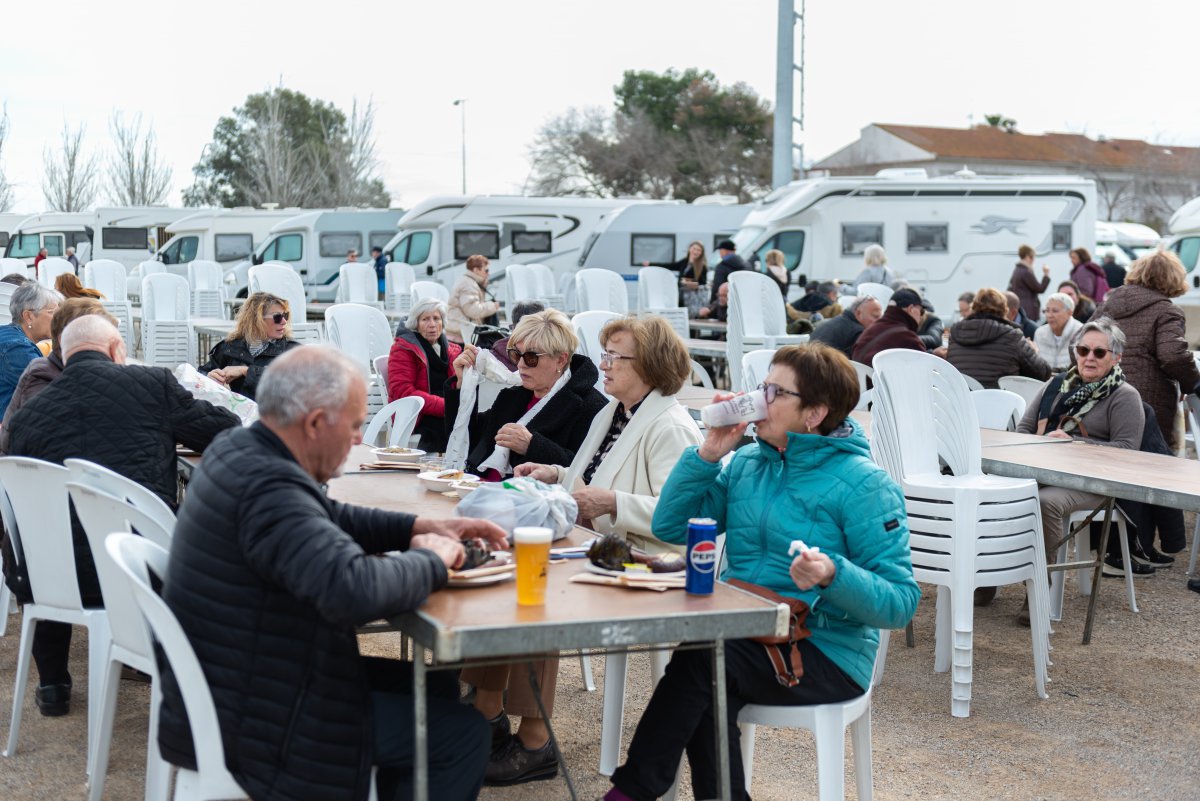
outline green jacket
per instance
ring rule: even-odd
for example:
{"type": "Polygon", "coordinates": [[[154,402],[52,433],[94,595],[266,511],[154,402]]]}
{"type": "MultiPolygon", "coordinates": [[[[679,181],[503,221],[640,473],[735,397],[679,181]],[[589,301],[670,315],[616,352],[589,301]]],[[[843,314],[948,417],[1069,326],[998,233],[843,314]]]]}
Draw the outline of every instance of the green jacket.
{"type": "Polygon", "coordinates": [[[900,488],[871,459],[867,441],[858,424],[849,418],[829,436],[791,433],[784,453],[761,441],[740,448],[726,467],[704,461],[693,447],[686,450],[663,488],[652,523],[654,535],[667,542],[685,542],[688,518],[712,517],[726,534],[722,576],[751,582],[806,601],[811,607],[808,623],[814,644],[865,690],[869,685],[878,643],[878,628],[900,629],[913,617],[920,593],[912,573],[904,498],[900,488]],[[789,545],[796,538],[828,555],[837,568],[829,587],[800,591],[789,576],[789,545]]]}

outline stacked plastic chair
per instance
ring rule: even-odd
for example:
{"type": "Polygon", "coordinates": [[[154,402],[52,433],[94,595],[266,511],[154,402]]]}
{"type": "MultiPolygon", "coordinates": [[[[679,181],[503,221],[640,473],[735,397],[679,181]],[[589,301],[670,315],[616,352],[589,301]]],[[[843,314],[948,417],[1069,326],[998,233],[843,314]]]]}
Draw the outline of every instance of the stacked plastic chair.
{"type": "Polygon", "coordinates": [[[103,295],[101,302],[109,313],[117,318],[119,331],[125,341],[127,352],[133,353],[132,322],[132,306],[127,297],[128,275],[124,265],[116,261],[107,259],[97,259],[88,262],[82,269],[82,281],[84,286],[95,289],[103,295]]]}
{"type": "Polygon", "coordinates": [[[172,370],[180,364],[191,362],[195,351],[194,334],[189,318],[190,289],[187,280],[179,276],[166,273],[157,273],[143,278],[141,291],[142,313],[142,340],[143,360],[147,365],[165,367],[172,370]]]}
{"type": "Polygon", "coordinates": [[[534,263],[525,265],[532,276],[537,288],[537,299],[543,302],[546,307],[565,311],[565,297],[557,288],[553,272],[546,264],[534,263]]]}
{"type": "MultiPolygon", "coordinates": [[[[615,311],[594,310],[578,312],[571,319],[571,323],[579,341],[577,352],[590,358],[599,370],[601,349],[599,335],[605,323],[623,316],[615,311]]],[[[597,388],[603,391],[603,373],[597,382],[597,388]]]]}
{"type": "Polygon", "coordinates": [[[880,302],[881,306],[886,307],[894,292],[891,288],[883,284],[870,282],[864,282],[857,285],[857,296],[870,296],[875,298],[880,302]]]}
{"type": "Polygon", "coordinates": [[[411,305],[414,305],[424,298],[431,297],[435,298],[444,303],[448,303],[449,299],[449,290],[443,285],[439,283],[431,281],[416,281],[410,286],[411,305]]]}
{"type": "Polygon", "coordinates": [[[730,373],[730,387],[743,387],[742,370],[742,357],[748,350],[761,349],[775,350],[784,345],[808,342],[808,335],[787,335],[786,330],[787,323],[783,300],[776,282],[764,274],[746,270],[730,273],[727,339],[729,345],[727,353],[730,373]]]}
{"type": "Polygon", "coordinates": [[[385,267],[385,309],[406,316],[411,306],[411,288],[415,280],[415,273],[411,265],[403,262],[388,263],[385,267]]]}
{"type": "Polygon", "coordinates": [[[75,267],[65,259],[57,257],[49,257],[42,260],[37,267],[38,281],[45,287],[53,289],[58,276],[65,273],[75,274],[75,267]]]}
{"type": "Polygon", "coordinates": [[[963,376],[944,359],[911,350],[887,350],[875,356],[874,399],[871,438],[872,457],[902,486],[906,501],[914,577],[919,581],[938,585],[935,666],[937,673],[952,669],[952,714],[957,717],[969,716],[972,684],[974,589],[1023,582],[1029,599],[1036,691],[1044,699],[1049,646],[1049,598],[1046,563],[1036,481],[983,475],[978,419],[963,376]],[[951,474],[942,474],[943,463],[951,474]]]}
{"type": "Polygon", "coordinates": [[[640,314],[652,314],[664,317],[681,338],[688,339],[689,333],[687,310],[678,304],[678,276],[671,271],[661,267],[643,267],[638,270],[638,310],[640,314]]]}
{"type": "Polygon", "coordinates": [[[333,305],[325,311],[326,333],[330,344],[347,354],[358,364],[368,382],[368,415],[374,417],[387,403],[386,379],[375,372],[374,360],[381,356],[387,356],[394,339],[390,325],[384,313],[377,308],[355,303],[333,305]]]}
{"type": "Polygon", "coordinates": [[[191,315],[198,317],[228,319],[228,313],[225,304],[224,271],[219,263],[209,260],[198,259],[188,263],[188,280],[191,290],[191,315]]]}
{"type": "Polygon", "coordinates": [[[127,297],[134,297],[140,299],[141,283],[144,278],[153,274],[169,272],[163,263],[155,259],[141,261],[127,277],[127,297]]]}
{"type": "Polygon", "coordinates": [[[378,280],[373,265],[369,263],[349,262],[341,265],[339,269],[339,279],[336,298],[336,303],[357,303],[376,307],[380,305],[377,298],[378,294],[378,280]]]}
{"type": "Polygon", "coordinates": [[[624,279],[621,275],[611,270],[599,268],[586,268],[578,271],[575,276],[576,290],[576,308],[577,312],[596,311],[605,311],[623,315],[628,313],[629,301],[624,279]]]}

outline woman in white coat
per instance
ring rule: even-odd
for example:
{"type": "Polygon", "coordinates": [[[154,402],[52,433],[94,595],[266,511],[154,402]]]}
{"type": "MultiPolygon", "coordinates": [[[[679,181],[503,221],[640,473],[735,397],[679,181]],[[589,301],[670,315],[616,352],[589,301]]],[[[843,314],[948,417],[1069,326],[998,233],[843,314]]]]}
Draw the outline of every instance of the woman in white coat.
{"type": "MultiPolygon", "coordinates": [[[[588,433],[569,466],[526,463],[516,466],[514,474],[568,486],[578,504],[580,519],[599,533],[613,533],[648,552],[679,551],[683,548],[655,539],[650,528],[659,493],[684,450],[702,441],[699,428],[675,396],[691,373],[690,359],[684,343],[662,317],[626,317],[610,321],[601,330],[603,389],[613,399],[595,415],[588,433]]],[[[467,669],[462,678],[476,687],[475,706],[493,726],[493,752],[485,777],[486,784],[505,785],[553,777],[557,767],[546,724],[540,716],[522,665],[510,675],[509,666],[467,669]],[[522,716],[521,726],[515,735],[509,734],[508,714],[522,716]]],[[[552,714],[558,659],[534,664],[547,714],[552,714]]]]}
{"type": "Polygon", "coordinates": [[[469,257],[466,262],[466,269],[451,289],[444,326],[444,332],[448,340],[460,344],[464,344],[463,325],[480,326],[485,319],[497,313],[499,309],[499,303],[494,300],[486,300],[486,288],[490,271],[488,259],[481,255],[477,254],[469,257]]]}

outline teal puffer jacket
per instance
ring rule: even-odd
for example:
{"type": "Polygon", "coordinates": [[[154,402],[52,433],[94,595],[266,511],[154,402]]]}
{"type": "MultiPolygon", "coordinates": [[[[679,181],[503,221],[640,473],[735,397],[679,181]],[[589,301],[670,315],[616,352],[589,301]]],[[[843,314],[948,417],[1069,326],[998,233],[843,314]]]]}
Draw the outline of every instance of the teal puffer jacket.
{"type": "Polygon", "coordinates": [[[913,617],[920,593],[912,574],[905,506],[901,490],[870,457],[868,442],[858,424],[849,419],[829,435],[790,433],[785,452],[760,441],[740,448],[726,467],[703,460],[694,446],[685,451],[662,490],[652,524],[654,535],[667,542],[686,542],[687,520],[693,517],[712,517],[726,534],[722,578],[738,578],[808,602],[811,609],[808,621],[813,643],[863,689],[869,686],[880,628],[901,628],[913,617]],[[837,568],[829,587],[800,591],[789,576],[789,545],[796,538],[828,555],[837,568]]]}

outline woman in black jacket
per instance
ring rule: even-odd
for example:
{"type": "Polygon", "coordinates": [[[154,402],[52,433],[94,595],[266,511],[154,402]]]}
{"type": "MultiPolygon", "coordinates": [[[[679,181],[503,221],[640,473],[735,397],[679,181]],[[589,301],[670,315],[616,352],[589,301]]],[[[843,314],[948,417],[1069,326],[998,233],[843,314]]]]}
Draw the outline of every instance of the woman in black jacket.
{"type": "Polygon", "coordinates": [[[198,370],[236,392],[252,399],[264,371],[274,359],[300,344],[291,338],[289,304],[286,300],[266,292],[258,292],[249,296],[240,311],[234,330],[211,350],[208,361],[198,370]]]}
{"type": "MultiPolygon", "coordinates": [[[[472,416],[469,432],[469,452],[465,463],[468,471],[496,481],[512,474],[513,467],[524,462],[569,466],[586,435],[593,417],[608,402],[595,387],[600,374],[590,358],[575,353],[579,342],[566,315],[552,309],[524,316],[510,335],[508,357],[517,364],[522,384],[501,391],[490,409],[472,416]]],[[[466,367],[473,366],[478,349],[468,344],[453,363],[455,378],[447,388],[445,418],[451,427],[457,415],[459,400],[458,384],[466,367]]]]}
{"type": "Polygon", "coordinates": [[[697,240],[689,244],[687,255],[672,264],[668,268],[678,273],[679,295],[679,306],[689,309],[689,315],[694,318],[707,299],[703,289],[707,281],[707,263],[704,245],[697,240]]]}

